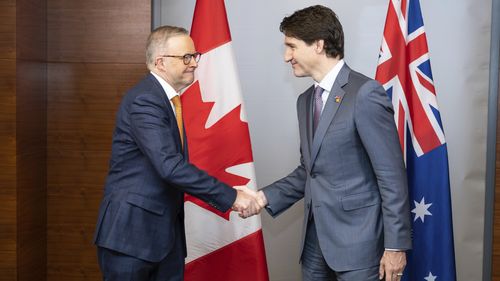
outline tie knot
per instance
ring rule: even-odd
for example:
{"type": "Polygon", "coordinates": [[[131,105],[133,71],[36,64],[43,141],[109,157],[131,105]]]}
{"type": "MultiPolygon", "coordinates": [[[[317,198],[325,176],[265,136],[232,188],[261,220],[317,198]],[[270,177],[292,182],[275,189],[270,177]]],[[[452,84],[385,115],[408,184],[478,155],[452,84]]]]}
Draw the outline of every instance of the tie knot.
{"type": "Polygon", "coordinates": [[[321,96],[323,92],[323,87],[322,89],[319,85],[315,87],[314,92],[314,96],[317,98],[321,97],[321,96]]]}
{"type": "Polygon", "coordinates": [[[172,102],[175,107],[179,107],[183,106],[181,104],[181,100],[179,95],[177,95],[172,98],[171,99],[172,102]]]}

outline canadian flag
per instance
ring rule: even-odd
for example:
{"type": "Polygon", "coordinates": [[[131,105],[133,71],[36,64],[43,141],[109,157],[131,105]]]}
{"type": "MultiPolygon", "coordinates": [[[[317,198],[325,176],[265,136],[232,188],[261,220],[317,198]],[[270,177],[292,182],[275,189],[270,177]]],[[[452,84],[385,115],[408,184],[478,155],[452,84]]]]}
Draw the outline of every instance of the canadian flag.
{"type": "MultiPolygon", "coordinates": [[[[182,95],[184,124],[187,136],[190,162],[231,186],[246,185],[250,188],[256,190],[255,175],[248,125],[242,103],[241,90],[231,43],[231,37],[223,0],[198,0],[196,3],[191,32],[197,51],[203,54],[198,67],[195,81],[182,95]]],[[[197,198],[186,195],[185,214],[185,222],[188,251],[186,262],[185,280],[192,281],[250,280],[254,281],[269,280],[266,261],[260,218],[256,216],[243,220],[234,212],[221,213],[197,198]]]]}

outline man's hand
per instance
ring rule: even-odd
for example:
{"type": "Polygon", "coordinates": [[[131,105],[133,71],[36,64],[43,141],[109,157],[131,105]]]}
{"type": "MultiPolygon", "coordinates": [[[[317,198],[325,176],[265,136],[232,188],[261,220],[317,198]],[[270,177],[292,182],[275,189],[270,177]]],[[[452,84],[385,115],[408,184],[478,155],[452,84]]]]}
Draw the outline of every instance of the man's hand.
{"type": "Polygon", "coordinates": [[[237,196],[235,201],[233,204],[232,209],[238,212],[240,216],[245,218],[257,213],[260,212],[260,207],[257,201],[257,193],[245,186],[236,186],[234,187],[237,191],[237,196]]]}
{"type": "Polygon", "coordinates": [[[261,208],[261,209],[268,205],[267,199],[265,195],[262,190],[259,190],[257,193],[257,199],[259,204],[261,208]]]}
{"type": "Polygon", "coordinates": [[[264,194],[261,191],[257,192],[254,191],[245,186],[237,186],[233,187],[238,191],[237,199],[233,205],[233,210],[239,212],[239,217],[246,218],[260,213],[260,212],[265,205],[267,205],[267,201],[264,194]]]}
{"type": "Polygon", "coordinates": [[[403,251],[393,251],[385,250],[380,262],[379,275],[379,279],[383,279],[385,275],[385,281],[397,281],[401,280],[404,269],[406,265],[406,253],[403,251]]]}

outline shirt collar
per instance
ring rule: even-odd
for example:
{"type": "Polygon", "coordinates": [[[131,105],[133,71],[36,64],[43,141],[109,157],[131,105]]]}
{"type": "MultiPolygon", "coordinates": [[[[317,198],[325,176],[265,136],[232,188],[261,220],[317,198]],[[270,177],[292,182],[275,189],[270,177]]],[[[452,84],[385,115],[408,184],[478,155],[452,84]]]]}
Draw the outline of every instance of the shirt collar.
{"type": "Polygon", "coordinates": [[[176,92],[172,86],[167,83],[164,79],[152,71],[150,73],[156,78],[162,87],[168,98],[170,100],[174,97],[178,95],[180,96],[180,94],[176,92]]]}
{"type": "Polygon", "coordinates": [[[344,64],[345,64],[343,59],[342,59],[338,61],[338,62],[327,74],[319,83],[315,82],[315,86],[319,86],[318,85],[326,91],[330,92],[337,77],[340,71],[344,64]]]}

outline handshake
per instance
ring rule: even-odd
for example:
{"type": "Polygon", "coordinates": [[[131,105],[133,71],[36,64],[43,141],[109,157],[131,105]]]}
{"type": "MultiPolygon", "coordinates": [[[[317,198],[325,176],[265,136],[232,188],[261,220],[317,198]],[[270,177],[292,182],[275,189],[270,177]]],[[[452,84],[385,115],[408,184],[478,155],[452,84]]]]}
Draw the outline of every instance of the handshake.
{"type": "Polygon", "coordinates": [[[267,199],[262,191],[257,191],[252,190],[245,186],[237,186],[233,187],[237,190],[237,196],[235,202],[233,203],[232,210],[238,212],[240,217],[247,218],[254,215],[259,214],[262,209],[267,205],[267,199]]]}

